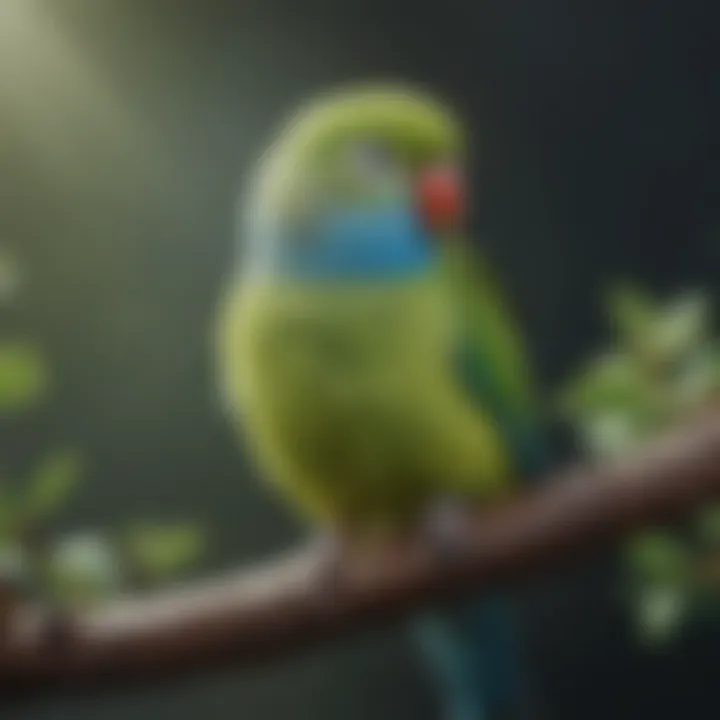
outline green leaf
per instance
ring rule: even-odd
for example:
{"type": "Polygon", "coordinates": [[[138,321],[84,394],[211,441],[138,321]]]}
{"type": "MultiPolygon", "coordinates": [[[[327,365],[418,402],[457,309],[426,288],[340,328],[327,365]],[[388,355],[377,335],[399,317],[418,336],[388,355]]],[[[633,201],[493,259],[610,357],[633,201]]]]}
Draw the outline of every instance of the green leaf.
{"type": "Polygon", "coordinates": [[[710,329],[710,304],[708,295],[700,291],[684,292],[666,304],[654,323],[651,335],[652,349],[656,356],[667,361],[672,361],[687,355],[691,351],[697,349],[702,342],[707,339],[710,329]]]}
{"type": "Polygon", "coordinates": [[[29,344],[18,342],[4,344],[0,346],[0,414],[6,414],[27,408],[38,402],[43,396],[49,384],[49,373],[45,363],[36,348],[29,344]]]}
{"type": "Polygon", "coordinates": [[[646,337],[650,330],[656,315],[655,303],[651,296],[640,289],[626,283],[618,283],[610,289],[607,295],[607,303],[611,324],[617,333],[619,341],[634,347],[646,337]]]}
{"type": "Polygon", "coordinates": [[[677,405],[684,410],[691,410],[705,404],[715,397],[720,397],[720,343],[714,343],[703,346],[688,359],[681,371],[674,387],[677,405]]]}
{"type": "Polygon", "coordinates": [[[676,638],[685,622],[689,604],[687,594],[680,589],[670,586],[660,586],[649,586],[641,592],[638,603],[638,626],[641,640],[653,646],[663,645],[676,638]]]}
{"type": "Polygon", "coordinates": [[[642,435],[642,429],[634,418],[627,412],[615,411],[604,411],[583,419],[580,423],[580,427],[584,442],[593,455],[602,458],[616,458],[625,455],[635,446],[642,435]]]}
{"type": "Polygon", "coordinates": [[[29,482],[23,505],[24,514],[32,521],[45,520],[60,510],[68,501],[80,482],[82,466],[80,459],[75,453],[65,451],[50,456],[42,462],[29,482]]]}
{"type": "Polygon", "coordinates": [[[603,411],[640,407],[645,401],[648,393],[648,387],[640,366],[632,356],[626,353],[615,352],[602,355],[589,364],[576,380],[568,385],[561,397],[561,407],[567,415],[578,417],[603,411]]]}
{"type": "Polygon", "coordinates": [[[712,505],[701,509],[698,515],[697,528],[699,539],[703,542],[713,546],[720,547],[720,506],[716,505],[712,505]]]}
{"type": "Polygon", "coordinates": [[[630,565],[644,580],[657,583],[689,584],[692,571],[692,561],[689,551],[682,541],[667,531],[650,531],[637,536],[630,541],[627,547],[627,557],[630,565]]]}
{"type": "Polygon", "coordinates": [[[130,563],[143,577],[155,582],[167,580],[184,571],[199,560],[205,550],[206,543],[203,531],[196,526],[186,524],[170,526],[143,524],[131,528],[126,535],[126,547],[130,563]]]}

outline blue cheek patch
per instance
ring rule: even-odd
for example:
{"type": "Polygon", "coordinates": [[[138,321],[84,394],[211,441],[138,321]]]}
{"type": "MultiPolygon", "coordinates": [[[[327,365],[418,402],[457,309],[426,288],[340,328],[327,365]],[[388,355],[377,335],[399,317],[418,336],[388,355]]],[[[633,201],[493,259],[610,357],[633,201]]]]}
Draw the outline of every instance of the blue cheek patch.
{"type": "Polygon", "coordinates": [[[436,254],[434,243],[421,226],[412,207],[402,204],[379,208],[349,208],[333,210],[320,217],[307,238],[289,238],[281,244],[280,263],[284,275],[312,279],[372,279],[402,277],[421,273],[431,267],[436,254]]]}

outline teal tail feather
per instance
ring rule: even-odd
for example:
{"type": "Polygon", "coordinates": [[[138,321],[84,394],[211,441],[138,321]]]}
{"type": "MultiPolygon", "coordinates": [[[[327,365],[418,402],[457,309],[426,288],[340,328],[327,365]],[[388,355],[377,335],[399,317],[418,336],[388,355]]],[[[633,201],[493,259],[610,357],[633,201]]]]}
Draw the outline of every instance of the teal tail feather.
{"type": "Polygon", "coordinates": [[[475,599],[456,603],[446,608],[430,611],[415,620],[413,630],[439,684],[444,713],[443,720],[514,720],[522,717],[521,713],[527,702],[525,680],[519,640],[510,602],[503,597],[488,597],[481,600],[475,599]]]}

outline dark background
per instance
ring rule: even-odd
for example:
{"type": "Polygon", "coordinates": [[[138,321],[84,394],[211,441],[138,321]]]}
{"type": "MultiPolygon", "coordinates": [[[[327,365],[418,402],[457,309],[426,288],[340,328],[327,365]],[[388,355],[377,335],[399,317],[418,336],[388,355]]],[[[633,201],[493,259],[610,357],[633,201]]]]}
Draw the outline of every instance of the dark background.
{"type": "MultiPolygon", "coordinates": [[[[696,282],[715,288],[720,274],[718,180],[720,111],[717,42],[720,13],[713,2],[653,0],[451,0],[426,4],[379,1],[243,0],[239,2],[132,0],[2,0],[0,7],[0,240],[15,251],[24,268],[25,284],[17,322],[44,343],[55,364],[58,386],[48,411],[30,420],[12,437],[15,452],[27,455],[56,443],[78,443],[92,460],[92,480],[67,523],[68,528],[118,523],[127,517],[196,518],[213,528],[212,566],[221,567],[283,547],[301,531],[278,501],[250,478],[215,399],[209,337],[218,288],[232,258],[234,200],[242,179],[283,118],[306,96],[346,80],[387,77],[418,81],[460,106],[477,137],[475,230],[516,300],[544,381],[552,388],[584,354],[606,339],[598,294],[608,281],[624,274],[665,292],[696,282]]],[[[697,632],[671,653],[653,657],[632,646],[606,562],[599,558],[584,568],[551,579],[525,592],[530,650],[549,720],[701,717],[715,699],[720,638],[708,631],[697,632]]],[[[286,719],[434,718],[435,713],[425,677],[400,633],[385,632],[348,642],[278,667],[99,699],[40,702],[12,714],[13,719],[219,718],[286,719]]]]}

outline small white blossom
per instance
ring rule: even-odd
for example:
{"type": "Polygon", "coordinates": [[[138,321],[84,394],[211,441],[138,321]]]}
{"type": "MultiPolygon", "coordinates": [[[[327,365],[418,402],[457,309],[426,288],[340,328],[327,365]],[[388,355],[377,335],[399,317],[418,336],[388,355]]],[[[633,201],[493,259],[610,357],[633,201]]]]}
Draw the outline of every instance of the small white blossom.
{"type": "Polygon", "coordinates": [[[102,538],[91,534],[71,536],[59,542],[53,553],[53,565],[62,572],[65,576],[92,582],[101,586],[110,586],[115,585],[119,577],[120,572],[118,560],[111,548],[102,538]]]}
{"type": "Polygon", "coordinates": [[[585,423],[584,432],[586,440],[592,451],[600,457],[615,458],[623,455],[631,449],[636,439],[636,429],[633,422],[626,414],[619,412],[605,412],[592,418],[585,423]]]}
{"type": "Polygon", "coordinates": [[[656,588],[645,593],[641,606],[640,628],[646,638],[652,640],[659,640],[666,639],[676,631],[682,621],[686,600],[682,593],[674,588],[656,588]]]}

